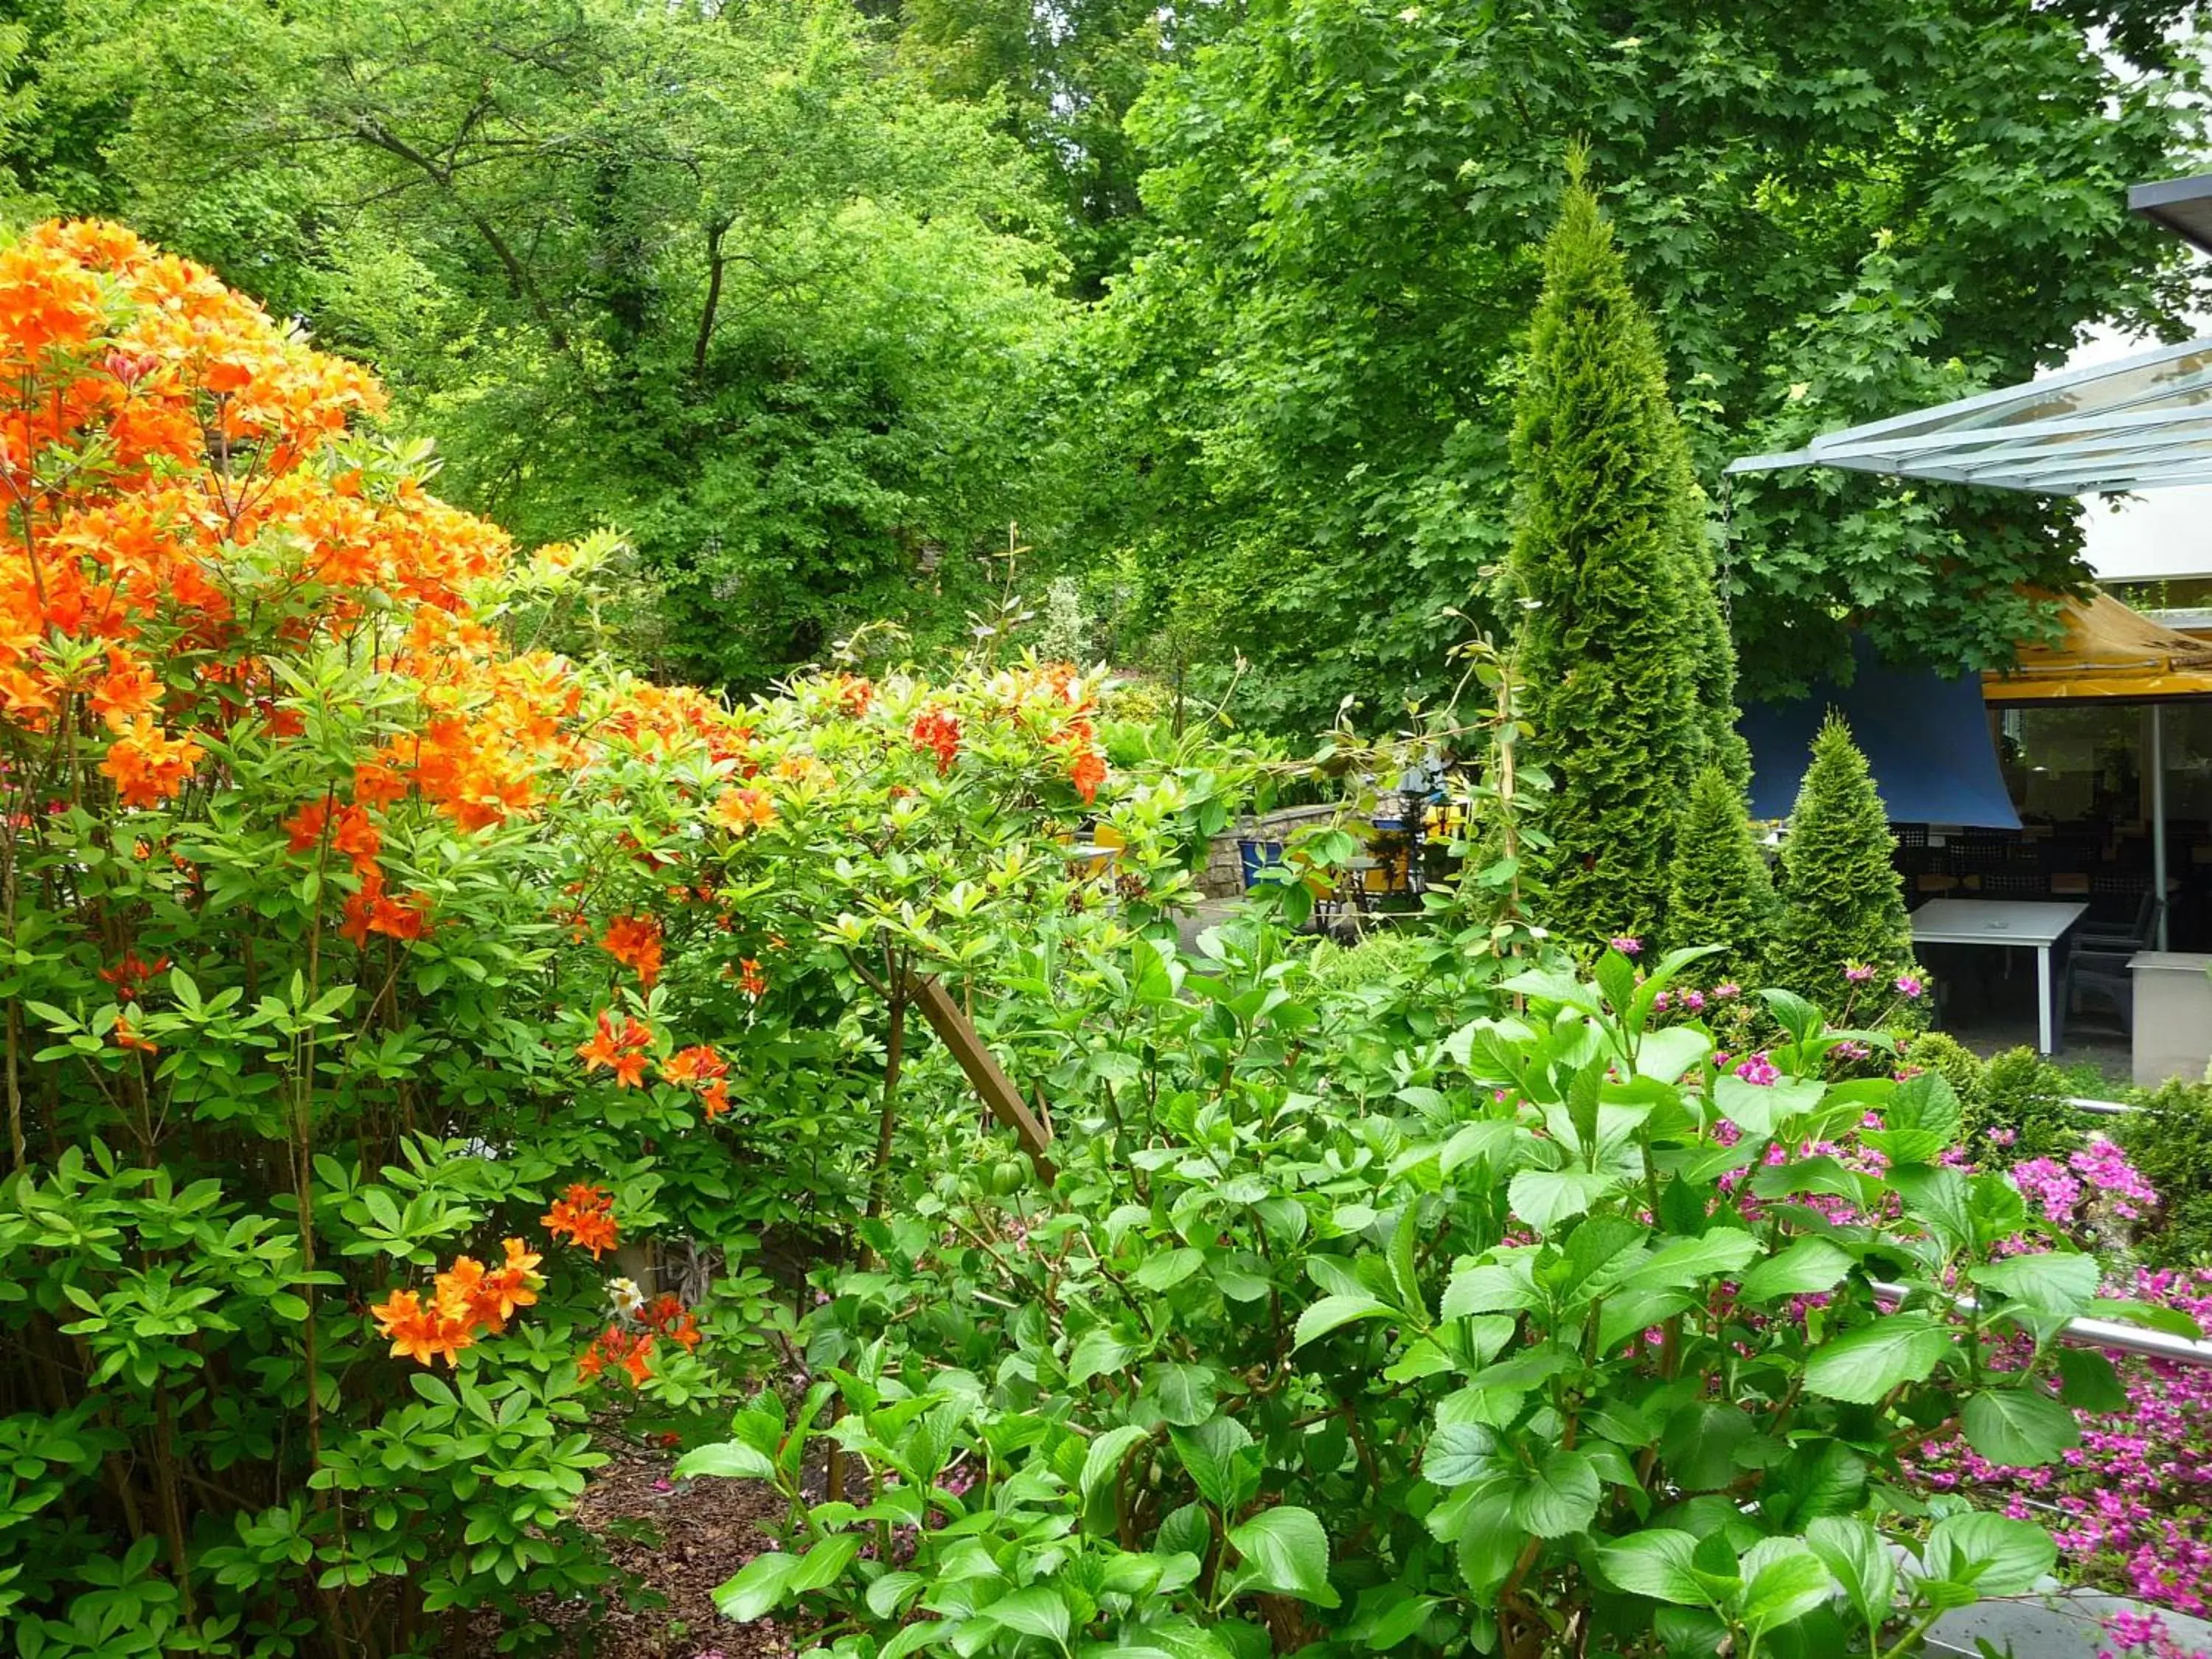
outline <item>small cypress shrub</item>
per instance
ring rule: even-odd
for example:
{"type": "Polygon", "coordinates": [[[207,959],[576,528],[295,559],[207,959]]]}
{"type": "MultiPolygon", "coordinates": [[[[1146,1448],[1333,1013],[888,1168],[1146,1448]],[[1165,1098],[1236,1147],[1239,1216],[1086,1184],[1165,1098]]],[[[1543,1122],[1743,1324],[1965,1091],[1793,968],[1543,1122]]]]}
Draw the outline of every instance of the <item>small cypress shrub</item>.
{"type": "Polygon", "coordinates": [[[1867,763],[1842,719],[1832,714],[1817,735],[1782,848],[1782,900],[1765,975],[1767,982],[1807,997],[1833,1016],[1853,1006],[1853,1019],[1875,1020],[1894,1001],[1890,988],[1900,975],[1914,973],[1911,932],[1899,879],[1893,867],[1893,843],[1885,811],[1867,763]],[[1873,970],[1870,977],[1856,982],[1846,976],[1853,965],[1873,970]]]}
{"type": "Polygon", "coordinates": [[[1693,784],[1678,831],[1668,910],[1667,943],[1675,946],[1720,944],[1725,950],[1699,965],[1698,973],[1722,981],[1753,983],[1774,920],[1775,896],[1766,862],[1752,830],[1741,790],[1718,761],[1708,763],[1693,784]]]}
{"type": "MultiPolygon", "coordinates": [[[[2030,1048],[2022,1045],[1994,1056],[1984,1066],[1974,1093],[1962,1096],[1968,1146],[1977,1162],[1989,1168],[2006,1168],[2031,1159],[2047,1158],[2061,1162],[2086,1144],[2087,1137],[2079,1111],[2070,1104],[2064,1075],[2030,1048]]],[[[1912,1046],[1915,1063],[1927,1064],[1918,1056],[1937,1033],[1917,1039],[1912,1046]]]]}
{"type": "Polygon", "coordinates": [[[2153,1266],[2196,1266],[2212,1262],[2212,1085],[2173,1079],[2136,1098],[2135,1109],[2114,1123],[2114,1136],[2133,1165],[2160,1195],[2158,1209],[2151,1224],[2137,1229],[2136,1249],[2143,1259],[2153,1266]]]}
{"type": "Polygon", "coordinates": [[[1726,652],[1726,636],[1713,639],[1702,507],[1654,327],[1629,287],[1622,261],[1593,193],[1573,167],[1558,222],[1544,246],[1544,289],[1533,321],[1511,449],[1518,503],[1508,577],[1525,610],[1517,651],[1533,750],[1553,784],[1545,824],[1551,843],[1536,872],[1549,894],[1547,923],[1563,939],[1582,942],[1620,933],[1662,938],[1677,819],[1717,723],[1699,699],[1732,696],[1733,670],[1702,683],[1698,653],[1726,652]]]}

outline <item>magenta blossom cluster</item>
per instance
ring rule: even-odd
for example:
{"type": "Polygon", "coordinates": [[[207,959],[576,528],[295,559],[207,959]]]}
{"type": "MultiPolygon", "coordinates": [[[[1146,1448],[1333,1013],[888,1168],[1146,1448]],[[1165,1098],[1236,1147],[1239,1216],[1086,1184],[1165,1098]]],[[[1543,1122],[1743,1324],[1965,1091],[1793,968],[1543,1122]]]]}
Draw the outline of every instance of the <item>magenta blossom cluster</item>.
{"type": "Polygon", "coordinates": [[[2108,1644],[2099,1650],[2098,1659],[2208,1659],[2203,1648],[2185,1647],[2172,1638],[2163,1619],[2154,1613],[2121,1612],[2112,1614],[2103,1624],[2108,1644]]]}
{"type": "Polygon", "coordinates": [[[1780,1073],[1765,1052],[1759,1052],[1737,1063],[1733,1069],[1733,1075],[1747,1082],[1759,1086],[1771,1086],[1779,1081],[1780,1073]]]}
{"type": "MultiPolygon", "coordinates": [[[[2051,1467],[2017,1468],[1990,1464],[1959,1440],[1924,1447],[1909,1464],[1924,1490],[1972,1492],[1978,1500],[2002,1498],[2007,1514],[2049,1525],[2076,1580],[2196,1617],[2212,1612],[2212,1540],[2206,1537],[2203,1517],[2212,1503],[2212,1368],[2114,1355],[2129,1403],[2126,1411],[2084,1419],[2083,1443],[2051,1467]]],[[[2139,1273],[2130,1290],[2136,1297],[2178,1309],[2204,1324],[2212,1323],[2212,1269],[2139,1273]]],[[[2116,1654],[2148,1653],[2157,1659],[2179,1659],[2146,1629],[2115,1626],[2108,1629],[2116,1654]]]]}

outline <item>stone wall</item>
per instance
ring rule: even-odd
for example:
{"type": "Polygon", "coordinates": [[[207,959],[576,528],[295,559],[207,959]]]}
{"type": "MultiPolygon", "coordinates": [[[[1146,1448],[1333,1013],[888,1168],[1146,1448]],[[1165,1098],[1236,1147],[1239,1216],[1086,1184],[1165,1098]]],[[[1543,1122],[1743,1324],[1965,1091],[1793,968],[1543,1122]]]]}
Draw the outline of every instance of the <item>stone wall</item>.
{"type": "Polygon", "coordinates": [[[1199,873],[1200,888],[1207,897],[1231,896],[1243,890],[1242,865],[1238,842],[1243,840],[1285,841],[1299,827],[1330,821],[1340,809],[1329,804],[1284,809],[1247,820],[1211,842],[1206,863],[1199,873]]]}

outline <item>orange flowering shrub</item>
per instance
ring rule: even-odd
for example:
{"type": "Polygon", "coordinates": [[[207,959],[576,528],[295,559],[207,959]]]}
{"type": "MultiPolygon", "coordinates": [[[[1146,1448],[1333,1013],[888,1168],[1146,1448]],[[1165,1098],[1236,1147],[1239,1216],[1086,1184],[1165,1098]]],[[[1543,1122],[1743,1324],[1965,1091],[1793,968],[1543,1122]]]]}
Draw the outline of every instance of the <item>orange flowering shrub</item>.
{"type": "Polygon", "coordinates": [[[63,1642],[71,1607],[128,1582],[152,1642],[210,1654],[292,1652],[301,1628],[356,1632],[365,1651],[415,1652],[447,1609],[490,1607],[520,1632],[540,1602],[597,1596],[606,1575],[568,1512],[598,1454],[583,1431],[590,1375],[611,1368],[671,1400],[710,1395],[725,1368],[693,1310],[656,1296],[606,1339],[603,1259],[681,1249],[714,1273],[711,1309],[769,1307],[746,1255],[763,1226],[850,1227],[896,1176],[903,1136],[884,1079],[919,977],[987,973],[996,940],[1097,911],[1105,895],[1061,845],[1086,809],[1118,815],[1124,900],[1140,907],[1184,879],[1171,845],[1183,801],[1105,775],[1085,679],[1060,665],[806,680],[750,708],[625,678],[515,643],[525,608],[556,603],[592,560],[554,549],[520,575],[502,532],[428,493],[427,455],[379,436],[380,388],[199,269],[109,225],[40,226],[0,250],[0,931],[6,1082],[0,1172],[0,1429],[31,1424],[0,1542],[0,1623],[63,1642]],[[514,1237],[535,1218],[568,1250],[542,1261],[514,1237]]]}

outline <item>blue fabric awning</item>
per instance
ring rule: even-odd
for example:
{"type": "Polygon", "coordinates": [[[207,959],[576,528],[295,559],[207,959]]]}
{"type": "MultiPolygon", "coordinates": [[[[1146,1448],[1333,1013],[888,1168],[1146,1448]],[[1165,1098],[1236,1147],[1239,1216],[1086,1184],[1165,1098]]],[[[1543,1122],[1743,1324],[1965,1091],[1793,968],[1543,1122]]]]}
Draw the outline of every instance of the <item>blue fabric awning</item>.
{"type": "Polygon", "coordinates": [[[1947,680],[1929,670],[1885,665],[1862,641],[1856,653],[1856,677],[1848,687],[1820,681],[1802,700],[1745,708],[1738,726],[1753,754],[1752,812],[1759,819],[1784,818],[1793,807],[1815,733],[1831,708],[1843,717],[1868,760],[1891,821],[2018,830],[2021,824],[2001,774],[1977,675],[1947,680]]]}

